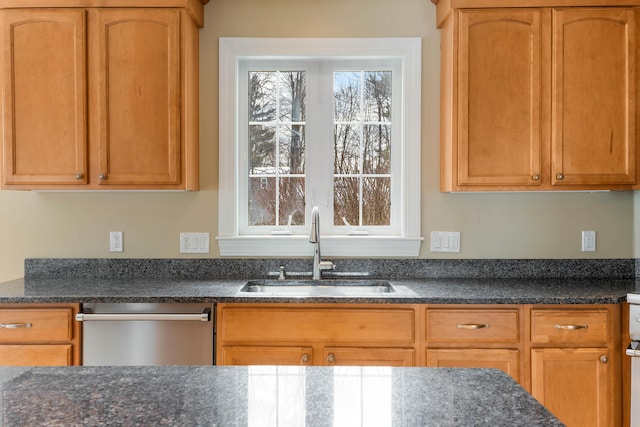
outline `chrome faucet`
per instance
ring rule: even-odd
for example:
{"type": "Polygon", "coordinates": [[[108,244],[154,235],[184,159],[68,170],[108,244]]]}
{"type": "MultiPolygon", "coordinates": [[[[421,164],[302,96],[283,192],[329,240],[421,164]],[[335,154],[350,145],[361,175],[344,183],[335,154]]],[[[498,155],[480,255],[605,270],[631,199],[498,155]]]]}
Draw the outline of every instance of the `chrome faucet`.
{"type": "Polygon", "coordinates": [[[309,242],[314,244],[313,272],[312,279],[314,280],[318,280],[322,279],[321,270],[333,270],[335,266],[333,262],[329,261],[322,261],[320,246],[320,238],[319,215],[318,206],[313,206],[312,211],[311,229],[309,242]]]}

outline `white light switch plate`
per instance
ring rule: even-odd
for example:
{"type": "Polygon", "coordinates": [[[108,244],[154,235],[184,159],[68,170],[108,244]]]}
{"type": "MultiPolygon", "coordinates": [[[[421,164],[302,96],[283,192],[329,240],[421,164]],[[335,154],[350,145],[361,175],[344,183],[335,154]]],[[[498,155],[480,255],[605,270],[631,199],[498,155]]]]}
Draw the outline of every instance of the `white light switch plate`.
{"type": "Polygon", "coordinates": [[[432,231],[431,234],[431,247],[430,245],[431,252],[460,252],[460,232],[450,232],[432,231]]]}
{"type": "Polygon", "coordinates": [[[209,233],[180,233],[180,253],[209,253],[209,233]]]}

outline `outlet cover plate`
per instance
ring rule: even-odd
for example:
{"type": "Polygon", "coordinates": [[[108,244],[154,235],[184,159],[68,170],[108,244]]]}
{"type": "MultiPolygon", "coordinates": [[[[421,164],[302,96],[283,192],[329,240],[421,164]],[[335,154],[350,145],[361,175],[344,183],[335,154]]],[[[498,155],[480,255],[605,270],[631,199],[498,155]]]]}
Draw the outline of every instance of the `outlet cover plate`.
{"type": "Polygon", "coordinates": [[[430,246],[431,252],[460,252],[460,232],[453,232],[431,231],[431,244],[430,246]]]}
{"type": "Polygon", "coordinates": [[[596,252],[596,231],[582,231],[582,252],[596,252]]]}
{"type": "Polygon", "coordinates": [[[110,252],[123,252],[123,232],[119,231],[112,231],[114,232],[110,232],[110,252]]]}
{"type": "Polygon", "coordinates": [[[180,253],[209,253],[209,233],[188,233],[180,233],[180,253]]]}

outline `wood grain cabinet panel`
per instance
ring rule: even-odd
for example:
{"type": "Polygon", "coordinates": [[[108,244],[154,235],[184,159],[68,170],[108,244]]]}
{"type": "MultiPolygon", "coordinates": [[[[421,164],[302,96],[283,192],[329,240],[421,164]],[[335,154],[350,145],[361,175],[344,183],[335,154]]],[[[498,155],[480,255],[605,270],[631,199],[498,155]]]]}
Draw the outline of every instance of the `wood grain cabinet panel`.
{"type": "Polygon", "coordinates": [[[34,185],[59,184],[70,185],[87,184],[87,161],[86,157],[88,140],[86,110],[86,14],[84,10],[11,9],[0,11],[2,23],[3,120],[3,147],[4,151],[2,185],[34,185]]]}
{"type": "Polygon", "coordinates": [[[198,124],[199,46],[197,24],[188,10],[182,7],[143,5],[139,7],[97,7],[95,2],[78,1],[76,7],[55,8],[55,1],[44,8],[0,9],[1,18],[3,87],[2,100],[2,189],[197,190],[199,185],[198,124]]]}
{"type": "Polygon", "coordinates": [[[416,310],[414,306],[408,305],[308,304],[229,304],[217,305],[217,349],[216,364],[270,364],[408,366],[415,366],[417,362],[416,310]]]}
{"type": "Polygon", "coordinates": [[[464,349],[427,349],[427,366],[440,367],[487,368],[492,368],[499,369],[507,373],[515,380],[521,382],[520,369],[520,351],[516,349],[489,349],[468,348],[464,349]]]}
{"type": "Polygon", "coordinates": [[[0,304],[0,365],[9,366],[58,366],[81,365],[81,324],[75,320],[75,315],[79,310],[79,304],[0,304]]]}
{"type": "Polygon", "coordinates": [[[454,9],[441,23],[441,191],[460,191],[611,189],[631,189],[637,181],[638,144],[637,113],[637,7],[583,7],[563,8],[533,7],[521,8],[487,7],[475,9],[454,9]]]}

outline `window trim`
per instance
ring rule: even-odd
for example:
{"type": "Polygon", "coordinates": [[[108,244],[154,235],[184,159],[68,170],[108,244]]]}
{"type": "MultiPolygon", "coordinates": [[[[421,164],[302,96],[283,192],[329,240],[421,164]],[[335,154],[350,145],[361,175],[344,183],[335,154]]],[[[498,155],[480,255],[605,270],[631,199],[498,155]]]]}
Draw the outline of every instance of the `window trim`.
{"type": "Polygon", "coordinates": [[[421,56],[421,38],[329,38],[325,39],[303,38],[274,39],[270,38],[230,38],[219,39],[219,137],[218,240],[221,256],[289,256],[312,255],[313,248],[306,235],[239,235],[238,230],[238,194],[236,186],[239,181],[237,135],[239,115],[237,99],[239,90],[238,75],[240,59],[250,57],[282,58],[290,56],[343,58],[348,57],[370,58],[383,57],[400,58],[402,63],[402,114],[404,119],[401,125],[403,138],[401,177],[397,177],[402,181],[400,234],[392,236],[352,236],[322,235],[323,256],[370,256],[403,257],[418,256],[423,238],[420,234],[420,190],[421,56]]]}

